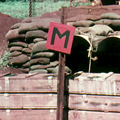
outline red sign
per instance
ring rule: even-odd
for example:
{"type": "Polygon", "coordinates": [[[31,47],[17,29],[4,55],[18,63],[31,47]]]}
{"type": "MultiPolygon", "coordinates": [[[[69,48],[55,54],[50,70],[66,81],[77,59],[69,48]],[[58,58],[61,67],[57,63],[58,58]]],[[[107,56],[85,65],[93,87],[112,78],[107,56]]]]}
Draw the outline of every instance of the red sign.
{"type": "Polygon", "coordinates": [[[69,54],[71,53],[71,49],[73,41],[74,34],[75,30],[75,27],[64,25],[66,24],[61,24],[53,22],[51,22],[49,28],[48,35],[47,39],[46,48],[57,51],[69,54]]]}

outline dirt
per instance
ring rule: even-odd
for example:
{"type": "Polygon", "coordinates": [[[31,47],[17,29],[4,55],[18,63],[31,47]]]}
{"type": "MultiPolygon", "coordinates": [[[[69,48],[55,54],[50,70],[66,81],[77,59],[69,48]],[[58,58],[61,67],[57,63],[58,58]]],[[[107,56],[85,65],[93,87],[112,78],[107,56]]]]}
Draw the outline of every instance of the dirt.
{"type": "MultiPolygon", "coordinates": [[[[22,21],[22,19],[20,19],[14,18],[8,15],[0,13],[0,56],[3,56],[5,51],[6,49],[7,51],[7,47],[8,43],[5,38],[6,33],[10,30],[11,26],[15,24],[16,23],[18,23],[22,21]]],[[[14,69],[10,67],[10,68],[5,69],[4,67],[4,69],[0,69],[0,74],[2,74],[10,72],[13,74],[22,73],[22,72],[17,69],[14,69]]]]}

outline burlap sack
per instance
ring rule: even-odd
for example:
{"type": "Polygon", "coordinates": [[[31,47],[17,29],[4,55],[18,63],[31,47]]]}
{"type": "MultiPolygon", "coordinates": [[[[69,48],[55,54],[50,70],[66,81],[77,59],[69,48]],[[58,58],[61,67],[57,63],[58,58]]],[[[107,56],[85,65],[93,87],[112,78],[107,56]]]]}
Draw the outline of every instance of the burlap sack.
{"type": "Polygon", "coordinates": [[[28,61],[29,60],[27,56],[28,55],[23,54],[15,57],[10,57],[10,59],[9,60],[11,64],[12,62],[13,66],[15,63],[15,65],[19,64],[17,65],[22,64],[28,61]]]}
{"type": "Polygon", "coordinates": [[[12,46],[12,48],[11,46],[9,50],[11,51],[9,52],[18,51],[22,52],[23,47],[19,46],[12,46]]]}
{"type": "Polygon", "coordinates": [[[30,70],[29,73],[44,73],[42,74],[47,73],[49,72],[45,69],[37,69],[35,70],[30,70]]]}
{"type": "Polygon", "coordinates": [[[99,17],[102,19],[120,19],[120,15],[119,15],[115,13],[104,13],[99,17]]]}
{"type": "Polygon", "coordinates": [[[48,58],[34,58],[36,59],[31,59],[30,62],[31,65],[38,64],[40,64],[45,65],[50,63],[50,59],[48,58]]]}
{"type": "Polygon", "coordinates": [[[27,47],[29,45],[27,43],[18,41],[19,42],[13,42],[8,45],[8,47],[15,47],[16,46],[27,47]]]}
{"type": "Polygon", "coordinates": [[[104,25],[94,25],[93,27],[89,27],[89,32],[94,35],[105,36],[109,35],[108,34],[108,33],[112,33],[113,32],[112,28],[108,27],[110,26],[104,25]]]}
{"type": "Polygon", "coordinates": [[[11,29],[18,29],[21,25],[23,23],[17,23],[12,26],[11,25],[11,29]]]}
{"type": "Polygon", "coordinates": [[[22,54],[22,52],[17,51],[13,51],[12,53],[11,51],[10,57],[14,57],[18,56],[22,54]]]}
{"type": "Polygon", "coordinates": [[[8,47],[13,47],[17,46],[26,47],[28,46],[28,44],[24,42],[19,41],[17,42],[13,42],[8,45],[8,47]]]}
{"type": "Polygon", "coordinates": [[[32,70],[39,69],[44,69],[57,66],[59,62],[57,61],[53,61],[55,62],[50,62],[50,64],[46,65],[33,65],[29,68],[32,70]]]}
{"type": "Polygon", "coordinates": [[[32,39],[37,38],[45,38],[47,34],[47,33],[41,30],[38,30],[34,31],[28,31],[26,34],[25,38],[28,40],[32,38],[32,39]]]}
{"type": "Polygon", "coordinates": [[[50,58],[54,56],[54,53],[52,52],[41,52],[31,55],[31,58],[35,58],[44,57],[50,58]]]}
{"type": "Polygon", "coordinates": [[[21,36],[18,32],[18,29],[13,29],[15,30],[9,30],[5,37],[6,37],[6,38],[8,41],[18,39],[16,40],[20,39],[24,39],[25,38],[25,34],[21,34],[21,36]]]}
{"type": "Polygon", "coordinates": [[[78,27],[89,27],[94,25],[96,24],[92,21],[88,20],[84,20],[80,21],[77,21],[72,24],[73,26],[78,27]]]}
{"type": "Polygon", "coordinates": [[[46,41],[40,41],[42,42],[38,42],[35,44],[34,45],[32,49],[32,54],[38,53],[39,52],[48,51],[48,49],[46,47],[46,41]]]}

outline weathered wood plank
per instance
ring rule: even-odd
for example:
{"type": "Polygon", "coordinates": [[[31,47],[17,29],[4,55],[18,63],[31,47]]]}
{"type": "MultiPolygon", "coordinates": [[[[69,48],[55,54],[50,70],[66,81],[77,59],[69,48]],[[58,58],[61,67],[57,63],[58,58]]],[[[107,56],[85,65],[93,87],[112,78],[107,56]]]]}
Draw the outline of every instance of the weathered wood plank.
{"type": "Polygon", "coordinates": [[[83,73],[80,77],[76,77],[75,80],[72,81],[72,79],[69,83],[69,89],[70,93],[83,94],[97,94],[102,95],[100,94],[105,95],[120,95],[120,89],[119,91],[120,85],[120,76],[119,74],[115,74],[111,76],[107,79],[101,78],[94,78],[92,79],[87,77],[91,74],[85,73],[83,73]]]}
{"type": "Polygon", "coordinates": [[[50,109],[52,110],[0,110],[0,120],[56,120],[56,110],[50,109]]]}
{"type": "Polygon", "coordinates": [[[0,109],[30,109],[28,108],[33,109],[56,109],[57,107],[57,95],[55,94],[0,94],[0,109]]]}
{"type": "MultiPolygon", "coordinates": [[[[0,119],[3,120],[56,120],[56,110],[50,109],[52,110],[0,110],[0,119]]],[[[75,111],[71,110],[70,112],[69,110],[69,118],[67,119],[72,120],[119,120],[120,118],[120,114],[118,113],[112,113],[98,112],[82,111],[75,111]]]]}
{"type": "MultiPolygon", "coordinates": [[[[0,94],[0,109],[34,109],[56,109],[57,107],[57,94],[0,94]]],[[[98,111],[113,112],[120,112],[120,97],[112,96],[101,96],[83,95],[69,95],[69,109],[83,110],[92,111],[98,111]]]]}
{"type": "Polygon", "coordinates": [[[2,93],[7,92],[11,93],[9,92],[23,92],[23,93],[27,92],[32,93],[30,92],[35,93],[35,92],[37,93],[52,92],[50,93],[54,92],[57,93],[57,79],[56,77],[52,78],[54,77],[44,77],[41,75],[37,75],[27,78],[26,79],[25,75],[20,75],[22,76],[7,77],[1,78],[0,81],[0,92],[2,93]]]}
{"type": "Polygon", "coordinates": [[[70,95],[69,100],[69,107],[70,109],[81,110],[93,111],[97,111],[112,112],[120,112],[120,97],[112,96],[100,96],[84,95],[70,95]]]}
{"type": "Polygon", "coordinates": [[[69,111],[69,120],[120,120],[120,113],[112,113],[98,112],[83,111],[69,111]]]}
{"type": "MultiPolygon", "coordinates": [[[[28,93],[26,92],[33,93],[57,93],[57,78],[55,77],[44,77],[45,73],[44,75],[39,74],[39,75],[32,76],[28,78],[24,77],[27,75],[22,75],[11,77],[6,77],[0,78],[0,92],[2,93],[6,92],[10,93],[28,93]]],[[[112,95],[120,95],[120,76],[119,74],[115,74],[111,76],[107,79],[97,79],[99,78],[91,79],[87,78],[88,74],[89,75],[91,74],[84,73],[79,77],[78,77],[73,80],[69,80],[69,93],[83,94],[87,94],[112,95]]]]}

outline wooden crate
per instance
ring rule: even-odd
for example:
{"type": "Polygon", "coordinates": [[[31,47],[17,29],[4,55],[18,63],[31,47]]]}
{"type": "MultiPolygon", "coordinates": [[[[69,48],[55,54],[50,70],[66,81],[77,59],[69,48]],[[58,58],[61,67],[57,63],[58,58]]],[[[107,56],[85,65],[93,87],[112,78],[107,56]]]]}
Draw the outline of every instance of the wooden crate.
{"type": "MultiPolygon", "coordinates": [[[[8,77],[4,77],[0,78],[0,120],[56,120],[57,98],[57,77],[49,77],[44,74],[40,74],[32,76],[27,78],[27,74],[19,74],[18,76],[8,77]]],[[[69,78],[69,111],[68,120],[119,120],[120,118],[120,85],[120,74],[114,74],[108,78],[107,79],[99,78],[101,79],[95,78],[88,78],[88,76],[92,74],[84,73],[81,76],[77,77],[73,80],[69,78]]]]}

